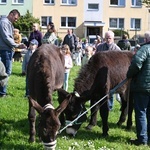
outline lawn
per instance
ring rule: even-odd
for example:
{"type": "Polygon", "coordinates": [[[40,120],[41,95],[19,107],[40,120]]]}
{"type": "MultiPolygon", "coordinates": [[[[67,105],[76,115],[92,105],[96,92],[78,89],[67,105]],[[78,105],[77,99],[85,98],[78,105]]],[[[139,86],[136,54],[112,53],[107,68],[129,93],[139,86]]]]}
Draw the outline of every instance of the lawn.
{"type": "MultiPolygon", "coordinates": [[[[17,62],[13,62],[13,71],[11,77],[10,75],[8,90],[8,96],[4,98],[0,98],[0,150],[43,150],[43,145],[38,141],[38,137],[36,137],[36,142],[32,144],[28,144],[29,130],[29,126],[27,117],[28,111],[28,100],[24,97],[25,91],[25,77],[21,75],[21,63],[17,62]]],[[[136,138],[135,129],[135,124],[133,121],[133,126],[130,132],[125,129],[126,123],[123,124],[121,128],[117,127],[116,122],[118,121],[120,113],[119,109],[121,105],[115,100],[113,109],[110,113],[109,118],[109,126],[110,128],[109,133],[109,137],[105,138],[101,136],[102,131],[101,128],[101,120],[102,119],[98,118],[98,125],[94,127],[92,131],[88,131],[84,128],[87,126],[89,118],[88,118],[87,122],[83,123],[75,138],[67,136],[64,131],[58,135],[57,141],[57,145],[56,150],[126,150],[141,150],[150,149],[149,147],[141,146],[137,147],[129,144],[128,142],[130,138],[136,138]]],[[[69,91],[71,92],[73,89],[74,79],[76,78],[78,71],[81,68],[76,66],[71,69],[69,84],[69,91]]],[[[58,105],[57,100],[57,93],[53,93],[53,99],[55,107],[59,106],[58,105]]],[[[86,106],[88,107],[89,103],[87,102],[86,106]]],[[[90,116],[90,112],[88,112],[88,116],[90,116]]]]}

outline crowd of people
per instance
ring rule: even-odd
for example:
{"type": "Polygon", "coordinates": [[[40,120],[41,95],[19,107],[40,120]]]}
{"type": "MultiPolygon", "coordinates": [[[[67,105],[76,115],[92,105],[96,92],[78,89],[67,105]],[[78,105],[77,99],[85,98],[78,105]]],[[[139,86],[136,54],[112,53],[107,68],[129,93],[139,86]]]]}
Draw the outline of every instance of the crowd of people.
{"type": "MultiPolygon", "coordinates": [[[[53,22],[49,22],[47,26],[47,31],[44,36],[39,29],[39,23],[34,23],[32,27],[33,29],[29,37],[29,41],[27,46],[21,42],[21,37],[18,29],[14,29],[13,24],[15,22],[19,19],[20,15],[18,10],[14,9],[9,13],[7,17],[2,18],[0,21],[0,68],[1,70],[0,75],[1,79],[0,84],[0,97],[5,97],[7,94],[8,76],[10,76],[12,71],[12,63],[14,54],[14,50],[16,54],[20,52],[20,49],[28,49],[28,51],[25,55],[22,61],[22,73],[26,76],[27,66],[30,58],[36,49],[43,44],[57,44],[57,38],[56,33],[55,26],[53,22]]],[[[131,84],[131,91],[133,92],[135,113],[137,140],[131,140],[132,144],[138,145],[150,143],[150,44],[150,32],[145,32],[145,44],[136,46],[134,51],[134,55],[131,64],[127,73],[127,78],[132,79],[131,84]]],[[[114,50],[131,50],[131,46],[128,40],[126,35],[123,35],[122,39],[118,45],[114,41],[114,32],[108,30],[105,34],[104,40],[99,36],[95,39],[93,44],[90,44],[86,38],[84,41],[78,37],[74,34],[73,29],[68,29],[66,35],[63,40],[61,48],[64,55],[65,62],[64,83],[63,87],[67,92],[68,88],[69,75],[71,68],[75,65],[79,66],[83,66],[88,63],[89,59],[97,52],[114,50]]],[[[109,101],[109,105],[110,111],[113,107],[113,95],[111,95],[109,101]]],[[[25,96],[29,96],[28,85],[28,80],[26,77],[26,91],[25,96]]]]}

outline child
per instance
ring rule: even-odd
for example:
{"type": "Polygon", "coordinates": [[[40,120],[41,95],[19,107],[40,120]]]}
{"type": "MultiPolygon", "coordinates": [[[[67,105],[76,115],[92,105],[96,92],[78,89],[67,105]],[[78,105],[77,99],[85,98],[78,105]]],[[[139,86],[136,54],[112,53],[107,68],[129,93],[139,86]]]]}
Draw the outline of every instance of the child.
{"type": "MultiPolygon", "coordinates": [[[[16,29],[12,30],[14,31],[14,35],[13,33],[15,43],[20,44],[22,40],[22,37],[20,33],[19,34],[19,29],[14,28],[16,29]]],[[[22,60],[21,49],[15,48],[15,52],[13,57],[13,61],[21,61],[22,63],[22,60]]]]}
{"type": "Polygon", "coordinates": [[[91,46],[87,46],[85,49],[85,54],[82,59],[82,66],[88,63],[89,59],[92,57],[93,53],[93,47],[91,46]]]}
{"type": "MultiPolygon", "coordinates": [[[[30,58],[37,48],[38,46],[38,41],[36,39],[32,39],[34,40],[31,40],[29,47],[29,48],[23,59],[22,68],[22,75],[26,75],[27,73],[27,66],[30,59],[30,58]]],[[[26,91],[25,96],[26,98],[29,94],[27,82],[28,80],[26,76],[26,91]]]]}
{"type": "Polygon", "coordinates": [[[70,71],[70,70],[73,66],[71,55],[71,53],[68,45],[66,44],[62,46],[62,51],[64,55],[65,61],[65,73],[64,80],[63,89],[67,91],[68,89],[68,82],[70,71]]]}

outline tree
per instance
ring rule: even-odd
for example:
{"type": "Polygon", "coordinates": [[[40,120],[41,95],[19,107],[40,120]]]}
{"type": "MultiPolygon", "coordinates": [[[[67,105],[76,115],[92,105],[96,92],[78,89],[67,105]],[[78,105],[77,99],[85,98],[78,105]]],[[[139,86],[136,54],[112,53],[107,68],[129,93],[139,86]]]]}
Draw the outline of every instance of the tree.
{"type": "Polygon", "coordinates": [[[146,7],[150,7],[150,0],[141,0],[142,4],[146,5],[146,7]]]}
{"type": "Polygon", "coordinates": [[[30,14],[29,10],[27,10],[27,13],[23,16],[20,17],[18,21],[14,23],[14,27],[20,30],[20,32],[24,35],[29,36],[30,32],[31,32],[33,23],[40,23],[40,20],[37,18],[33,17],[31,13],[30,14]]]}

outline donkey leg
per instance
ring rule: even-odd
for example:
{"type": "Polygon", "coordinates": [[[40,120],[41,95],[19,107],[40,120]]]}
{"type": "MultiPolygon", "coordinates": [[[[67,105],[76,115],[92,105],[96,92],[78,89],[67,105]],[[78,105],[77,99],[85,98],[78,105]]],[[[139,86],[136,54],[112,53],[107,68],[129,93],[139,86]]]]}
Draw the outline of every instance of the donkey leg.
{"type": "Polygon", "coordinates": [[[121,126],[123,122],[124,123],[126,121],[127,111],[128,110],[127,106],[127,102],[122,95],[120,95],[121,97],[122,105],[121,106],[121,110],[120,108],[121,112],[120,117],[118,122],[117,123],[118,126],[121,126]]]}
{"type": "Polygon", "coordinates": [[[104,137],[108,136],[109,127],[108,124],[108,118],[109,112],[108,103],[106,102],[101,106],[100,111],[100,115],[102,119],[102,134],[104,137]]]}
{"type": "Polygon", "coordinates": [[[29,101],[29,110],[28,114],[29,126],[29,136],[30,134],[28,142],[29,141],[31,143],[35,141],[35,133],[36,135],[35,125],[36,115],[35,110],[32,106],[31,108],[31,105],[29,101]]]}
{"type": "Polygon", "coordinates": [[[133,96],[131,92],[130,92],[128,104],[128,113],[127,124],[127,128],[126,126],[127,130],[130,130],[132,126],[132,119],[133,107],[134,103],[133,105],[133,96]]]}
{"type": "MultiPolygon", "coordinates": [[[[91,116],[90,121],[87,127],[86,128],[86,129],[91,130],[92,130],[92,129],[97,123],[97,118],[98,108],[99,106],[98,105],[94,107],[91,109],[91,116]]],[[[91,102],[90,105],[91,106],[96,103],[94,100],[89,101],[91,102]]]]}

